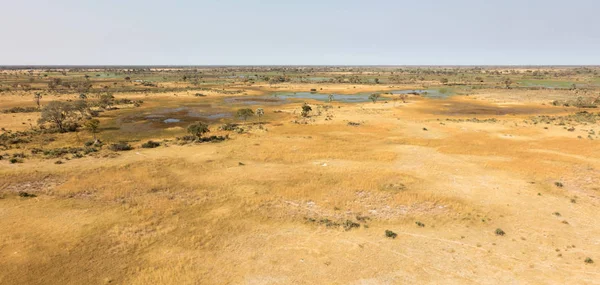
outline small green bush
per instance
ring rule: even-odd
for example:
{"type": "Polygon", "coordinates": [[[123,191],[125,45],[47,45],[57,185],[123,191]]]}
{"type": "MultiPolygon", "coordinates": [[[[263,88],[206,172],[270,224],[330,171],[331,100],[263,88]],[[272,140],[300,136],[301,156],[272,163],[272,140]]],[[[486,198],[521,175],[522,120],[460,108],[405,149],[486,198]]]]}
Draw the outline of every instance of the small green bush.
{"type": "Polygon", "coordinates": [[[159,142],[155,142],[151,140],[147,142],[142,144],[141,147],[144,148],[155,148],[161,145],[160,144],[159,142]]]}
{"type": "Polygon", "coordinates": [[[350,220],[346,220],[346,221],[343,225],[345,230],[348,231],[352,229],[353,228],[359,228],[360,226],[361,225],[350,220]]]}
{"type": "Polygon", "coordinates": [[[15,157],[11,158],[10,158],[9,162],[12,164],[21,163],[23,162],[23,160],[19,158],[13,158],[15,157]]]}
{"type": "Polygon", "coordinates": [[[37,195],[28,193],[23,191],[19,191],[18,194],[21,197],[28,198],[32,198],[37,197],[37,195]]]}
{"type": "Polygon", "coordinates": [[[120,143],[111,144],[109,147],[110,150],[115,151],[128,151],[133,149],[132,146],[125,142],[118,142],[120,143]]]}
{"type": "Polygon", "coordinates": [[[394,239],[397,237],[397,234],[390,230],[386,230],[385,233],[386,237],[394,239]]]}
{"type": "Polygon", "coordinates": [[[586,262],[584,263],[591,264],[595,262],[589,257],[586,257],[587,258],[583,261],[586,262]]]}
{"type": "Polygon", "coordinates": [[[504,236],[505,234],[505,233],[502,229],[498,228],[495,230],[495,234],[499,236],[504,236]]]}
{"type": "Polygon", "coordinates": [[[425,227],[425,224],[421,223],[423,222],[418,221],[416,222],[415,222],[417,226],[421,227],[425,227]]]}

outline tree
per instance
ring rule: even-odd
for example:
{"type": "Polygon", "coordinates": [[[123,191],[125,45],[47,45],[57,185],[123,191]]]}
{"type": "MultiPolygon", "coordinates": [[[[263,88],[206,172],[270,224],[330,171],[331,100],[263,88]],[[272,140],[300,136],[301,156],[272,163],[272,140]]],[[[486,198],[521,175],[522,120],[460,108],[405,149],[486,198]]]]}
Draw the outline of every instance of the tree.
{"type": "Polygon", "coordinates": [[[374,79],[375,84],[379,84],[379,79],[377,78],[374,79]]]}
{"type": "Polygon", "coordinates": [[[100,95],[100,102],[101,106],[105,108],[108,107],[112,106],[112,105],[114,102],[114,97],[110,92],[106,92],[105,94],[100,95]]]}
{"type": "Polygon", "coordinates": [[[87,95],[83,93],[82,92],[79,96],[79,99],[82,100],[86,100],[87,99],[87,95]]]}
{"type": "Polygon", "coordinates": [[[328,101],[331,102],[333,101],[334,97],[334,95],[333,94],[329,94],[328,97],[328,101]]]}
{"type": "Polygon", "coordinates": [[[512,80],[510,78],[506,77],[503,81],[504,86],[505,84],[506,89],[510,89],[510,85],[512,84],[512,80]]]}
{"type": "Polygon", "coordinates": [[[380,93],[374,93],[372,94],[368,97],[368,98],[373,101],[374,104],[378,99],[380,97],[380,93]]]}
{"type": "Polygon", "coordinates": [[[264,117],[264,109],[260,108],[257,108],[256,113],[256,114],[258,118],[259,123],[260,123],[260,119],[263,115],[264,117]]]}
{"type": "Polygon", "coordinates": [[[445,85],[446,84],[447,84],[449,80],[446,78],[442,78],[441,77],[440,82],[445,85]]]}
{"type": "Polygon", "coordinates": [[[76,113],[77,109],[70,102],[54,101],[50,101],[42,110],[41,116],[38,122],[39,124],[50,123],[54,124],[58,128],[60,132],[66,132],[67,130],[66,126],[70,121],[74,121],[72,126],[76,127],[76,119],[77,121],[76,113]]]}
{"type": "Polygon", "coordinates": [[[198,139],[200,139],[204,133],[210,132],[208,125],[202,122],[195,122],[195,123],[188,126],[187,128],[187,132],[194,136],[198,137],[198,139]]]}
{"type": "Polygon", "coordinates": [[[84,127],[90,131],[92,133],[94,141],[97,141],[96,136],[97,131],[99,127],[100,121],[97,119],[89,119],[84,123],[84,127]]]}
{"type": "Polygon", "coordinates": [[[42,98],[42,94],[40,92],[36,92],[34,95],[34,99],[37,105],[38,109],[40,108],[40,101],[42,98]]]}
{"type": "Polygon", "coordinates": [[[399,96],[403,103],[406,103],[406,98],[407,100],[408,96],[407,94],[402,94],[399,96]]]}
{"type": "Polygon", "coordinates": [[[308,117],[309,112],[313,111],[312,110],[312,108],[306,103],[304,103],[304,105],[302,107],[301,115],[304,117],[308,117]]]}
{"type": "Polygon", "coordinates": [[[236,116],[239,118],[243,118],[245,122],[249,116],[250,117],[254,115],[254,111],[252,109],[248,108],[243,108],[245,109],[239,109],[236,114],[236,116]]]}

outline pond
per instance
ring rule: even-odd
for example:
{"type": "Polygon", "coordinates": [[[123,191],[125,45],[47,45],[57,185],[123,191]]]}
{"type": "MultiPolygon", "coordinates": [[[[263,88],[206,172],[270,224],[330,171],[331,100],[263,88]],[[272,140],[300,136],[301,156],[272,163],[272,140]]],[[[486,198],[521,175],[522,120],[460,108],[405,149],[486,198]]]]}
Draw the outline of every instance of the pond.
{"type": "Polygon", "coordinates": [[[454,94],[451,90],[444,88],[440,88],[442,89],[430,89],[422,90],[424,89],[410,90],[397,90],[390,92],[393,94],[410,94],[419,95],[425,98],[438,99],[444,99],[454,94]]]}
{"type": "MultiPolygon", "coordinates": [[[[248,105],[279,105],[287,103],[294,100],[297,101],[305,99],[314,100],[324,102],[329,102],[329,98],[330,94],[333,95],[333,102],[352,103],[357,103],[370,102],[369,96],[376,92],[349,94],[324,93],[310,92],[279,92],[270,95],[258,96],[244,96],[228,97],[224,99],[224,102],[229,104],[248,105]]],[[[412,94],[421,96],[426,98],[439,99],[447,98],[455,93],[449,89],[442,88],[440,89],[414,90],[396,90],[383,92],[379,92],[381,95],[378,100],[383,101],[390,100],[399,94],[412,94]]]]}
{"type": "Polygon", "coordinates": [[[164,126],[173,125],[188,124],[195,121],[218,121],[219,119],[231,117],[232,115],[230,111],[214,108],[208,104],[203,105],[194,105],[171,108],[157,108],[139,113],[125,115],[119,119],[120,122],[125,124],[130,123],[149,123],[157,127],[164,126]]]}

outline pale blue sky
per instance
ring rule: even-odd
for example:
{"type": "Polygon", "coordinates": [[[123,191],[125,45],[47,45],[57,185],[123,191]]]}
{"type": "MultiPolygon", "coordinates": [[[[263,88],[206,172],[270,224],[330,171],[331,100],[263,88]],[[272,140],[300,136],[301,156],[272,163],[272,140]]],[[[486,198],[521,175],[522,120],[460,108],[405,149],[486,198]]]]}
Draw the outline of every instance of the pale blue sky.
{"type": "Polygon", "coordinates": [[[218,0],[211,1],[173,0],[169,1],[139,0],[124,1],[108,0],[0,0],[0,36],[0,65],[62,64],[83,65],[118,65],[122,64],[145,65],[163,64],[198,65],[334,65],[460,65],[499,64],[504,65],[533,64],[600,65],[600,0],[382,0],[309,0],[295,1],[273,0],[218,0]]]}

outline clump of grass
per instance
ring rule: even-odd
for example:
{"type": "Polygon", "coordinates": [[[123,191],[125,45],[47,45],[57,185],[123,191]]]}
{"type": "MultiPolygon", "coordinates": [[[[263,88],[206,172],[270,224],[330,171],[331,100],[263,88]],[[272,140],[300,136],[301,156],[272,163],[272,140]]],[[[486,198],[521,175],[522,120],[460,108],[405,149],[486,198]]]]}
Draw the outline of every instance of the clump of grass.
{"type": "Polygon", "coordinates": [[[28,193],[23,191],[19,191],[18,194],[21,197],[28,198],[32,198],[37,197],[37,195],[28,193]]]}
{"type": "Polygon", "coordinates": [[[586,257],[587,258],[583,261],[586,262],[584,263],[591,264],[595,262],[589,257],[586,257]]]}
{"type": "Polygon", "coordinates": [[[361,225],[350,220],[346,220],[346,222],[344,222],[343,226],[346,231],[348,231],[354,228],[359,228],[360,226],[361,225]]]}
{"type": "Polygon", "coordinates": [[[358,221],[365,223],[369,220],[370,220],[370,217],[366,216],[363,216],[357,215],[356,218],[358,221]]]}
{"type": "Polygon", "coordinates": [[[562,215],[558,212],[554,212],[553,215],[560,217],[562,215]]]}
{"type": "Polygon", "coordinates": [[[141,147],[144,148],[155,148],[161,145],[159,144],[161,143],[157,142],[151,140],[147,142],[142,144],[141,147]]]}
{"type": "Polygon", "coordinates": [[[495,234],[499,236],[504,236],[505,234],[505,233],[502,229],[498,228],[495,230],[495,234]]]}
{"type": "Polygon", "coordinates": [[[563,183],[556,181],[558,182],[553,183],[556,184],[554,185],[560,188],[562,188],[564,186],[563,183]]]}
{"type": "Polygon", "coordinates": [[[386,230],[385,233],[386,237],[394,239],[397,237],[397,234],[390,230],[386,230]]]}
{"type": "Polygon", "coordinates": [[[115,151],[125,151],[132,150],[133,148],[132,146],[125,142],[118,142],[120,143],[111,144],[109,147],[110,150],[115,151]]]}
{"type": "Polygon", "coordinates": [[[19,158],[13,158],[15,157],[11,158],[10,157],[9,161],[11,164],[22,163],[23,163],[23,160],[19,158]]]}
{"type": "Polygon", "coordinates": [[[420,227],[425,227],[425,224],[419,221],[416,221],[415,224],[420,227]]]}

